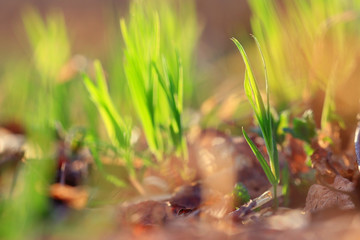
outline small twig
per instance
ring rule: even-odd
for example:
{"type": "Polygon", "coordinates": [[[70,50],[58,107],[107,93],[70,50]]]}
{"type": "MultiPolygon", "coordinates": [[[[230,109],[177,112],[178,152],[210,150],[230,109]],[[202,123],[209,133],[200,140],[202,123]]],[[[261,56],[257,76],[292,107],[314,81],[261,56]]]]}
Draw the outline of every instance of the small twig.
{"type": "Polygon", "coordinates": [[[242,206],[238,209],[228,214],[228,218],[229,216],[233,221],[237,222],[241,222],[245,216],[246,216],[250,213],[251,213],[253,208],[256,207],[257,203],[256,200],[250,200],[248,203],[242,206]]]}

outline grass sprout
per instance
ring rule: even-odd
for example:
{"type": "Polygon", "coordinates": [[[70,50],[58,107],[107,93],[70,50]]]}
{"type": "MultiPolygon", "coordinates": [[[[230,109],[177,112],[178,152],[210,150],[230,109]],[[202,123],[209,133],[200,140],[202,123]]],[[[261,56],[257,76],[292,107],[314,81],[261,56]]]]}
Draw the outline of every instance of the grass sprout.
{"type": "MultiPolygon", "coordinates": [[[[278,204],[277,197],[277,189],[280,179],[280,175],[278,154],[276,142],[274,136],[271,112],[270,113],[269,94],[265,61],[262,56],[265,72],[265,76],[267,100],[265,104],[262,98],[261,94],[248,58],[243,46],[239,43],[237,39],[231,38],[237,47],[242,57],[245,64],[245,74],[244,87],[246,95],[253,110],[257,121],[261,130],[265,143],[269,159],[269,164],[254,143],[243,129],[243,134],[247,142],[260,163],[269,181],[273,185],[274,205],[276,208],[278,204]]],[[[255,37],[254,38],[261,54],[260,45],[255,37]]]]}
{"type": "Polygon", "coordinates": [[[170,110],[172,118],[171,122],[169,122],[169,127],[172,140],[174,145],[177,146],[177,152],[181,152],[184,158],[188,158],[187,148],[186,141],[184,137],[183,132],[182,121],[181,116],[183,108],[183,73],[182,68],[181,61],[182,60],[178,59],[178,66],[179,72],[175,77],[177,85],[177,90],[174,84],[174,77],[169,73],[166,61],[164,59],[161,72],[154,63],[153,66],[156,72],[158,80],[162,89],[166,95],[170,110]]]}
{"type": "Polygon", "coordinates": [[[124,69],[130,92],[130,97],[143,128],[150,151],[155,155],[158,160],[162,160],[168,151],[174,151],[187,159],[186,142],[183,135],[183,128],[181,119],[184,97],[184,90],[190,81],[184,79],[189,79],[193,52],[197,34],[195,15],[194,11],[180,13],[175,11],[175,7],[167,1],[144,1],[140,0],[132,2],[130,9],[130,19],[126,22],[123,18],[120,23],[125,46],[125,58],[124,69]],[[162,139],[169,139],[172,141],[166,141],[162,139]]]}

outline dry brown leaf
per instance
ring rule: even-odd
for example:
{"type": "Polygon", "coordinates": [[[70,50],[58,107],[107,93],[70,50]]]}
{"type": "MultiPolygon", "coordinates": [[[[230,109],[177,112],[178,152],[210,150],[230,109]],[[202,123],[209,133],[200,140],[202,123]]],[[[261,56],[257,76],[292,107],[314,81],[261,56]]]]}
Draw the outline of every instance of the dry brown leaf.
{"type": "MultiPolygon", "coordinates": [[[[337,192],[325,186],[317,184],[313,184],[310,188],[307,196],[305,210],[307,212],[314,212],[320,210],[332,208],[347,209],[354,209],[355,207],[354,203],[351,201],[351,197],[349,195],[339,192],[337,192]]],[[[339,175],[335,177],[334,183],[330,185],[332,187],[338,190],[351,193],[355,188],[354,184],[345,178],[344,178],[339,175]]]]}

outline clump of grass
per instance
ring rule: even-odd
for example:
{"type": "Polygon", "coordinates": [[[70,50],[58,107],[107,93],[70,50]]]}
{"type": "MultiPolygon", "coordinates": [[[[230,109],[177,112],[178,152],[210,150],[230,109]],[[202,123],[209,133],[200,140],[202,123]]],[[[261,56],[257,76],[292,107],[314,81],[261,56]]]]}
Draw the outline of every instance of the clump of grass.
{"type": "MultiPolygon", "coordinates": [[[[133,162],[133,153],[130,141],[131,137],[131,125],[119,114],[114,105],[110,96],[107,86],[105,75],[100,61],[96,60],[94,63],[95,75],[95,83],[93,83],[87,75],[83,75],[84,83],[103,120],[108,135],[113,146],[115,146],[125,161],[126,168],[128,172],[130,180],[140,193],[144,193],[143,189],[140,186],[137,181],[135,169],[133,162]]],[[[127,186],[126,184],[113,175],[105,174],[105,175],[108,180],[121,187],[127,186]]],[[[100,171],[104,172],[96,148],[92,148],[92,153],[93,151],[95,161],[100,171]]]]}
{"type": "MultiPolygon", "coordinates": [[[[280,179],[280,175],[278,154],[276,140],[275,140],[271,113],[270,111],[269,94],[267,76],[265,61],[262,56],[265,72],[266,92],[267,100],[265,105],[260,92],[260,91],[245,51],[242,45],[234,38],[232,38],[242,56],[245,66],[245,74],[244,87],[246,95],[254,112],[257,121],[261,130],[265,143],[269,159],[269,164],[265,159],[259,150],[243,129],[243,134],[247,142],[260,163],[260,164],[273,188],[274,205],[276,209],[278,204],[277,195],[277,189],[280,179]]],[[[254,36],[255,40],[261,54],[260,44],[254,36]]]]}
{"type": "Polygon", "coordinates": [[[24,11],[22,18],[31,51],[31,61],[28,65],[29,71],[27,80],[21,79],[22,84],[20,84],[24,89],[28,84],[27,91],[24,95],[27,97],[26,102],[27,112],[32,114],[24,114],[23,118],[27,120],[28,128],[38,128],[41,126],[48,126],[54,130],[55,123],[60,123],[67,131],[73,124],[95,123],[98,119],[91,114],[95,109],[89,110],[86,91],[82,86],[82,82],[77,80],[80,78],[79,71],[86,67],[86,59],[80,55],[71,56],[71,43],[64,17],[61,12],[52,10],[43,17],[37,10],[30,8],[24,11]],[[43,118],[45,122],[39,121],[43,118]],[[40,115],[45,117],[38,118],[40,115]]]}
{"type": "Polygon", "coordinates": [[[62,67],[69,58],[70,54],[70,44],[68,38],[65,22],[63,16],[59,13],[54,12],[48,15],[44,22],[40,15],[35,9],[28,9],[23,16],[23,20],[25,28],[32,51],[32,59],[33,65],[36,70],[33,74],[37,76],[32,79],[39,86],[34,91],[38,91],[33,97],[38,100],[36,107],[36,119],[31,119],[31,122],[37,123],[40,126],[53,126],[58,119],[62,119],[63,115],[68,115],[63,110],[64,99],[59,99],[60,93],[60,89],[56,82],[62,67]]]}
{"type": "MultiPolygon", "coordinates": [[[[327,86],[339,86],[351,77],[355,70],[357,56],[360,49],[354,44],[359,38],[359,33],[357,29],[358,15],[360,5],[358,1],[339,1],[335,0],[323,1],[306,1],[298,0],[281,2],[273,0],[259,0],[255,1],[249,0],[249,5],[253,14],[251,21],[252,30],[262,46],[264,57],[267,63],[271,90],[279,107],[285,108],[292,102],[306,100],[319,89],[325,90],[327,86]],[[352,51],[347,51],[349,45],[353,46],[352,51]]],[[[324,108],[323,123],[335,116],[330,97],[332,89],[326,92],[327,98],[324,108]]]]}
{"type": "Polygon", "coordinates": [[[187,159],[187,151],[186,142],[183,133],[183,126],[181,118],[183,107],[185,79],[189,79],[192,54],[196,39],[197,31],[194,11],[190,7],[188,15],[179,14],[175,11],[175,7],[167,1],[144,1],[140,0],[132,2],[130,9],[130,18],[128,22],[122,19],[120,23],[125,46],[125,58],[124,69],[130,92],[130,97],[143,128],[149,148],[159,161],[173,151],[187,159]],[[162,139],[169,139],[172,141],[166,141],[162,139]]]}
{"type": "Polygon", "coordinates": [[[68,59],[70,54],[70,45],[65,23],[62,14],[55,12],[48,15],[46,21],[43,21],[39,13],[33,9],[28,9],[23,16],[23,20],[25,28],[33,53],[33,59],[35,68],[37,69],[43,81],[53,81],[57,78],[61,68],[68,59]]]}
{"type": "Polygon", "coordinates": [[[26,111],[23,112],[20,120],[25,122],[27,126],[27,143],[26,160],[16,167],[19,167],[16,184],[11,195],[3,201],[4,204],[1,212],[0,234],[0,238],[5,239],[15,239],[34,238],[37,232],[41,223],[48,212],[50,206],[47,194],[47,190],[52,181],[52,169],[54,169],[54,162],[52,156],[54,150],[53,145],[55,139],[55,135],[53,129],[54,124],[61,114],[55,110],[61,109],[62,100],[56,101],[56,90],[55,82],[62,66],[68,59],[70,52],[70,45],[67,37],[66,28],[62,15],[58,13],[48,14],[44,20],[37,11],[33,9],[29,9],[23,15],[23,22],[29,43],[30,43],[31,63],[27,74],[25,74],[26,79],[17,78],[22,81],[16,85],[27,84],[23,89],[27,92],[22,92],[17,89],[15,90],[16,94],[25,94],[24,98],[26,102],[26,111]]]}

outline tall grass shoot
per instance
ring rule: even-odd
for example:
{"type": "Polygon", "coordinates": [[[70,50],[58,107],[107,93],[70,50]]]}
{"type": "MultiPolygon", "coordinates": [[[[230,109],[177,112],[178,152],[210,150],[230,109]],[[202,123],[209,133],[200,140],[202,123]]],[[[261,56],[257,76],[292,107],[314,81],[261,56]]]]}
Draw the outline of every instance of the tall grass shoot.
{"type": "MultiPolygon", "coordinates": [[[[247,142],[260,163],[269,181],[273,185],[274,205],[276,208],[278,204],[277,197],[277,189],[280,179],[280,172],[277,145],[275,140],[271,113],[270,111],[269,94],[265,61],[263,61],[265,72],[266,91],[267,99],[266,103],[264,104],[258,85],[255,79],[253,71],[245,51],[241,44],[234,38],[232,38],[242,56],[245,66],[245,74],[244,87],[246,95],[255,115],[257,121],[261,130],[265,143],[269,159],[269,164],[265,159],[259,150],[243,129],[243,134],[247,142]]],[[[261,54],[260,44],[254,36],[255,40],[261,54]]]]}

